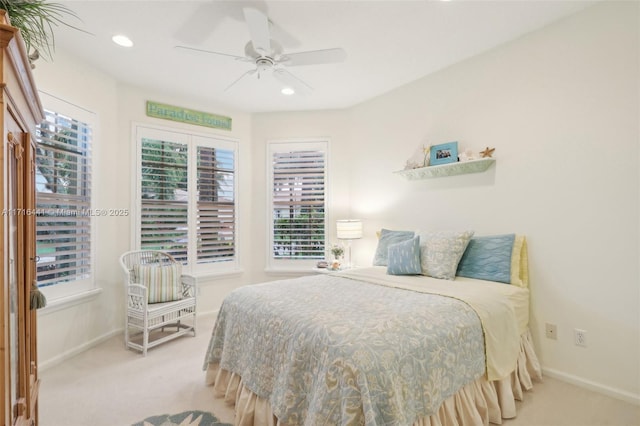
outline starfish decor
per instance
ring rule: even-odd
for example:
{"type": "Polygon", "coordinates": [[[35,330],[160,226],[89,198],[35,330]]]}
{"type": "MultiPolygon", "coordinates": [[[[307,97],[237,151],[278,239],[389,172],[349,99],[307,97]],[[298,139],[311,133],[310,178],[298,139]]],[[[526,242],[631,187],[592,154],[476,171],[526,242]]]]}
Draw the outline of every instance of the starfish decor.
{"type": "Polygon", "coordinates": [[[492,156],[492,155],[495,150],[495,148],[491,148],[487,147],[485,150],[480,152],[481,158],[493,157],[492,156]]]}

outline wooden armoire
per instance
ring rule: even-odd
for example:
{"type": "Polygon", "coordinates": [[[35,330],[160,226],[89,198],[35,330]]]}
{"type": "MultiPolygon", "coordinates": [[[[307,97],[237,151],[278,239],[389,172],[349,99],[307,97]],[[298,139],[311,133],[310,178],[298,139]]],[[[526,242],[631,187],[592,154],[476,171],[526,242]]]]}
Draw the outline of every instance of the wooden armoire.
{"type": "Polygon", "coordinates": [[[0,394],[3,404],[0,410],[3,426],[16,425],[37,425],[38,378],[36,336],[36,311],[30,307],[30,292],[36,278],[35,255],[35,126],[43,120],[43,111],[34,82],[29,61],[24,43],[17,29],[11,26],[4,11],[0,10],[0,129],[2,136],[2,170],[0,177],[3,189],[2,206],[2,275],[3,285],[0,309],[0,321],[3,333],[0,349],[2,355],[1,386],[0,394]]]}

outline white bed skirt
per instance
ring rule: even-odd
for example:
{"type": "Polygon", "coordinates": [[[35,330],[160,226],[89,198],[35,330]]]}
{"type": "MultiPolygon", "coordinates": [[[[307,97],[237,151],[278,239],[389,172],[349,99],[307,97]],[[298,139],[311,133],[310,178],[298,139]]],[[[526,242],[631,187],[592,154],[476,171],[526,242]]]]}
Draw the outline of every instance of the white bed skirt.
{"type": "MultiPolygon", "coordinates": [[[[541,369],[532,342],[530,330],[521,336],[520,352],[516,369],[505,379],[489,382],[485,378],[481,378],[467,385],[443,402],[436,414],[418,419],[412,426],[449,426],[501,424],[503,419],[516,417],[515,400],[523,400],[523,391],[533,388],[532,379],[542,379],[541,369]]],[[[235,406],[235,426],[280,426],[280,422],[274,415],[267,400],[258,397],[243,385],[241,377],[224,369],[220,369],[218,364],[209,364],[206,376],[206,384],[214,386],[216,397],[223,397],[225,401],[235,406]]]]}

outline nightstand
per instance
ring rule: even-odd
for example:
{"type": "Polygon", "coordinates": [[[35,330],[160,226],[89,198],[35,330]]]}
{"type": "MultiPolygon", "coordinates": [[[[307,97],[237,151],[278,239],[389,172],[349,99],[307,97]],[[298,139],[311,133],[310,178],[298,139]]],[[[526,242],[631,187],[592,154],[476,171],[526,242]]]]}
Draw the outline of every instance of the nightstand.
{"type": "Polygon", "coordinates": [[[344,268],[336,270],[325,268],[315,268],[315,267],[311,269],[314,273],[323,274],[328,274],[340,272],[347,270],[349,268],[344,268]]]}

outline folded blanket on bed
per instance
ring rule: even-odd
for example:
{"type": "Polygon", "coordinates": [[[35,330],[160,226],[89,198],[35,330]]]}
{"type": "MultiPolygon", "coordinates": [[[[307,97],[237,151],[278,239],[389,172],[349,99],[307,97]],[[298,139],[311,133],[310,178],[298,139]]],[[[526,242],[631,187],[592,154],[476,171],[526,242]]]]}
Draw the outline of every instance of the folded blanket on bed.
{"type": "Polygon", "coordinates": [[[257,395],[268,400],[274,413],[283,424],[376,424],[392,425],[411,424],[418,418],[433,414],[444,400],[485,373],[485,360],[483,330],[478,315],[468,304],[455,298],[377,285],[333,274],[313,276],[243,287],[232,292],[223,303],[213,333],[205,361],[205,369],[209,363],[219,363],[221,368],[241,376],[244,385],[257,395]]]}
{"type": "Polygon", "coordinates": [[[489,281],[458,277],[453,281],[420,276],[403,276],[387,275],[385,267],[371,267],[343,271],[340,276],[372,283],[419,292],[437,294],[462,300],[472,307],[481,319],[485,337],[487,370],[487,380],[499,380],[508,376],[515,368],[520,350],[520,336],[526,332],[528,326],[529,308],[529,292],[527,288],[489,281]]]}

